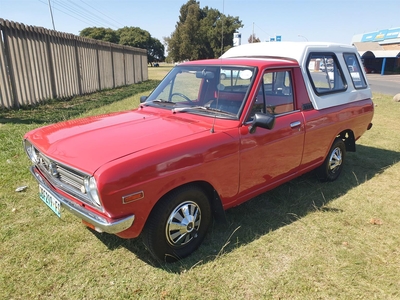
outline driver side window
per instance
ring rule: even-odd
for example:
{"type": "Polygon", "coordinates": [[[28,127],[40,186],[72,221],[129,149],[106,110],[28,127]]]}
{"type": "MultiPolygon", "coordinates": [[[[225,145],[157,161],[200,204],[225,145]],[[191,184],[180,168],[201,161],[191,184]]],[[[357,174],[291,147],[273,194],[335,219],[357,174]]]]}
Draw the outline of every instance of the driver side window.
{"type": "Polygon", "coordinates": [[[252,119],[257,112],[268,113],[276,115],[287,113],[292,111],[295,109],[294,102],[292,80],[291,71],[278,71],[274,72],[265,72],[252,108],[250,119],[252,119]]]}

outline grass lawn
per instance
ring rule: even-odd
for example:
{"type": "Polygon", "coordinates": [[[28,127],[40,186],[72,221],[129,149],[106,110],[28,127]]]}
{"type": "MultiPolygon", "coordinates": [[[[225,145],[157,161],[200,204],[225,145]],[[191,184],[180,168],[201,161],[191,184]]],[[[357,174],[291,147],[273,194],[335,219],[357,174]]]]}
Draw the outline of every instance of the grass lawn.
{"type": "Polygon", "coordinates": [[[28,170],[30,163],[22,148],[22,135],[33,128],[57,121],[137,107],[140,96],[148,94],[171,67],[162,65],[158,68],[149,68],[149,82],[62,101],[53,101],[35,108],[13,111],[0,111],[0,299],[400,299],[400,190],[398,186],[400,175],[400,103],[393,102],[392,97],[374,94],[375,109],[374,126],[357,142],[357,153],[348,153],[345,168],[338,180],[332,183],[320,183],[311,172],[227,212],[227,224],[213,223],[201,248],[188,258],[174,264],[161,264],[153,260],[144,247],[140,239],[124,240],[112,235],[95,233],[83,226],[78,219],[65,212],[61,221],[39,200],[37,184],[28,170]],[[16,192],[17,187],[27,187],[21,192],[16,192]]]}

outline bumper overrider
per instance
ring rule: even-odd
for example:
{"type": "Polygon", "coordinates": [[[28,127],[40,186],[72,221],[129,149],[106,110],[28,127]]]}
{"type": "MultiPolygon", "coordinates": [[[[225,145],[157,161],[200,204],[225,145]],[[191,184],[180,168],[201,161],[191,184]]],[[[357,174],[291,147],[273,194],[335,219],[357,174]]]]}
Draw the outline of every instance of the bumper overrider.
{"type": "Polygon", "coordinates": [[[53,190],[47,182],[38,171],[35,166],[31,166],[30,170],[34,177],[43,188],[56,199],[58,200],[63,208],[84,221],[92,225],[96,231],[101,232],[106,232],[111,234],[115,234],[123,231],[131,227],[135,218],[134,214],[127,217],[109,221],[105,218],[85,208],[55,192],[53,190]]]}

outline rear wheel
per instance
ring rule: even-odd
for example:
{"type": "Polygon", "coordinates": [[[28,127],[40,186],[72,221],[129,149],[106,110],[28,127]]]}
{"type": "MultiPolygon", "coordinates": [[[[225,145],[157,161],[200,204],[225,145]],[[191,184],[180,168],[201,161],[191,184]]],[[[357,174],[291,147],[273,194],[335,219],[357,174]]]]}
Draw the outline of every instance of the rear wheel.
{"type": "Polygon", "coordinates": [[[170,262],[176,261],[189,255],[199,247],[205,236],[211,220],[211,210],[209,200],[205,194],[199,187],[193,185],[189,185],[180,188],[172,192],[166,196],[157,204],[149,217],[143,232],[144,242],[151,253],[154,257],[163,261],[170,262]]]}
{"type": "Polygon", "coordinates": [[[346,151],[345,145],[342,139],[336,138],[323,164],[317,170],[317,174],[318,178],[322,181],[332,181],[336,180],[339,176],[342,170],[345,157],[346,151]]]}

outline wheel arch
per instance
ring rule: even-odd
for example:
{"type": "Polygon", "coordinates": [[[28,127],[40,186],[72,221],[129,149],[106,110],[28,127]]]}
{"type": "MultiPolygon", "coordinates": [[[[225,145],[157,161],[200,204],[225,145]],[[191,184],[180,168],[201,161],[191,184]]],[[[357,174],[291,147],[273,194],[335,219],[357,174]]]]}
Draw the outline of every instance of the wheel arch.
{"type": "Polygon", "coordinates": [[[217,191],[215,189],[209,182],[203,181],[192,181],[175,187],[162,196],[156,203],[153,207],[152,210],[153,211],[158,201],[162,201],[162,199],[168,196],[168,195],[176,190],[186,186],[196,186],[203,190],[207,197],[210,202],[210,204],[213,216],[217,221],[225,221],[225,212],[223,208],[222,202],[217,191]]]}

